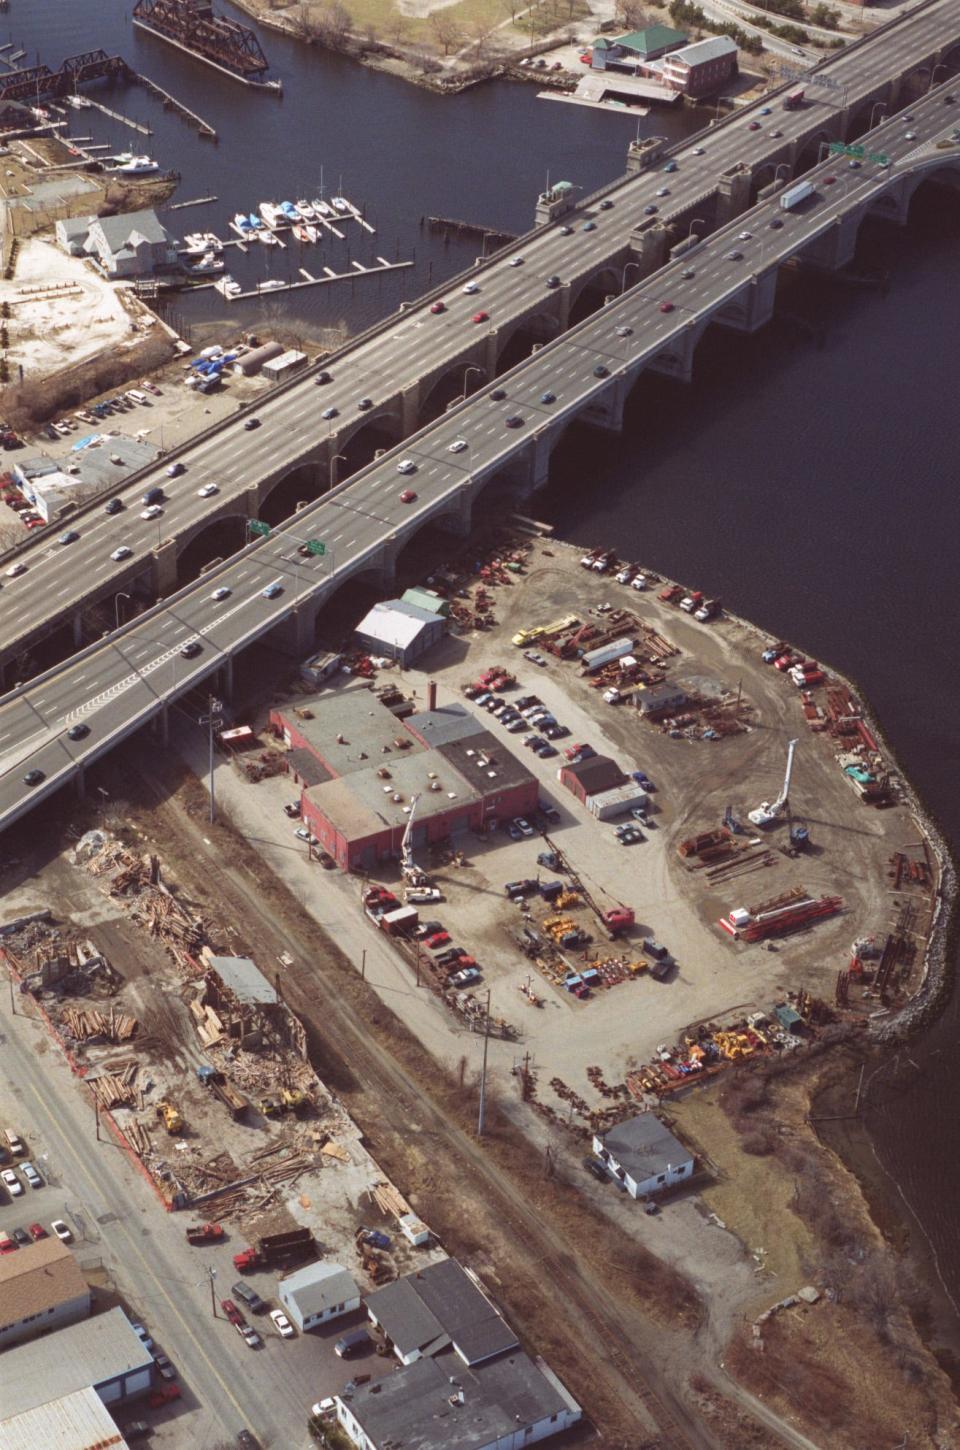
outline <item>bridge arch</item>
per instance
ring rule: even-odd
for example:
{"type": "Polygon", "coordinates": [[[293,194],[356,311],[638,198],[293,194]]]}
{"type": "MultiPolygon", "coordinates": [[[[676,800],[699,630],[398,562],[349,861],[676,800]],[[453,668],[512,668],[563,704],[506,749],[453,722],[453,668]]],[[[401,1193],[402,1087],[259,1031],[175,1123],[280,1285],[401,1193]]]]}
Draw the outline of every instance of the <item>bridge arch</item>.
{"type": "Polygon", "coordinates": [[[571,291],[568,326],[573,326],[599,310],[604,305],[608,296],[619,296],[623,290],[623,281],[629,281],[629,277],[624,276],[627,264],[623,268],[605,267],[571,291]]]}
{"type": "Polygon", "coordinates": [[[342,455],[338,463],[337,480],[341,481],[373,460],[380,451],[396,447],[404,437],[402,421],[398,414],[386,410],[371,413],[339,432],[335,437],[336,453],[342,455]]]}
{"type": "Polygon", "coordinates": [[[229,512],[201,522],[177,537],[177,584],[181,586],[193,581],[215,560],[228,558],[240,550],[247,541],[247,516],[239,512],[229,512]]]}
{"type": "Polygon", "coordinates": [[[827,129],[821,129],[806,139],[796,158],[795,165],[795,174],[799,175],[810,168],[817,164],[821,156],[821,147],[827,148],[835,138],[827,129]]]}
{"type": "Polygon", "coordinates": [[[258,509],[258,518],[275,527],[295,512],[297,504],[306,501],[311,502],[323,494],[330,485],[329,478],[329,466],[323,462],[316,461],[298,465],[272,483],[262,491],[258,509]]]}
{"type": "Polygon", "coordinates": [[[479,358],[475,361],[461,359],[439,372],[431,381],[428,388],[421,398],[417,418],[418,427],[423,427],[442,415],[450,404],[477,391],[490,381],[485,363],[479,358]]]}
{"type": "Polygon", "coordinates": [[[552,341],[562,333],[563,325],[559,312],[543,309],[524,317],[515,325],[500,332],[497,339],[497,373],[502,373],[527,360],[536,347],[552,341]]]}

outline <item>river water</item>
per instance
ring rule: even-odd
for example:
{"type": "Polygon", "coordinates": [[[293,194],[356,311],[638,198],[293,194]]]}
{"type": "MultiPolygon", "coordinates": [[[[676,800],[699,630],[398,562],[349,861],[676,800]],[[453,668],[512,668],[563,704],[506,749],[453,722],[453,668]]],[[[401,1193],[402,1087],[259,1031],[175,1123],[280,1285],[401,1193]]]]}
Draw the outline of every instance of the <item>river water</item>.
{"type": "MultiPolygon", "coordinates": [[[[860,682],[903,766],[951,839],[960,839],[960,688],[953,670],[954,578],[960,528],[955,380],[960,372],[960,197],[921,188],[905,231],[867,224],[857,265],[887,275],[885,290],[851,287],[833,279],[783,278],[778,319],[754,338],[711,330],[700,346],[692,387],[643,378],[631,401],[622,440],[575,432],[536,511],[583,544],[616,542],[619,551],[703,589],[860,682]],[[821,326],[820,347],[791,318],[821,326]]],[[[269,263],[277,276],[381,256],[415,260],[410,271],[270,298],[270,314],[310,331],[345,320],[353,332],[472,259],[478,244],[433,238],[419,224],[424,214],[454,216],[519,233],[530,227],[535,196],[549,174],[591,189],[620,174],[636,120],[538,100],[533,86],[498,83],[446,99],[264,31],[263,44],[286,89],[283,100],[249,91],[135,30],[120,0],[11,0],[0,34],[50,64],[96,45],[121,54],[215,125],[221,141],[206,142],[137,89],[114,92],[108,103],[155,128],[147,139],[89,110],[72,115],[73,133],[152,155],[183,174],[177,199],[216,193],[218,204],[167,215],[170,228],[226,230],[227,218],[264,200],[342,191],[365,209],[378,234],[370,240],[354,225],[344,243],[268,256],[262,247],[229,264],[238,281],[250,286],[269,263]]],[[[937,1025],[909,1051],[918,1071],[904,1091],[878,1097],[867,1121],[869,1143],[911,1236],[928,1244],[955,1307],[960,1303],[960,1199],[954,1066],[959,1011],[956,997],[937,1025]]],[[[191,321],[265,322],[259,304],[225,304],[210,291],[192,296],[181,309],[191,321]]],[[[682,134],[700,124],[690,115],[654,113],[639,123],[642,133],[682,134]]]]}

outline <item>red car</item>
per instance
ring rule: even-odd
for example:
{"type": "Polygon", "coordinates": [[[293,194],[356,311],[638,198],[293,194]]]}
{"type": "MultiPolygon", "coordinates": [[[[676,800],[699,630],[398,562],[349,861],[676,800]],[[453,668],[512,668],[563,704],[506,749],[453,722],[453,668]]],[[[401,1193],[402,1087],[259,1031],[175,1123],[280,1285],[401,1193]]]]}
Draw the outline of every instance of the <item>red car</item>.
{"type": "Polygon", "coordinates": [[[0,1255],[8,1254],[17,1250],[18,1245],[15,1240],[5,1233],[0,1233],[0,1255]]]}
{"type": "Polygon", "coordinates": [[[570,746],[563,752],[566,759],[571,760],[584,749],[587,747],[582,743],[578,743],[570,746]]]}
{"type": "Polygon", "coordinates": [[[28,1230],[32,1238],[36,1241],[49,1236],[45,1227],[41,1224],[36,1222],[28,1226],[28,1230]]]}
{"type": "Polygon", "coordinates": [[[756,131],[761,129],[759,122],[755,121],[751,121],[747,127],[752,131],[756,131]]]}
{"type": "Polygon", "coordinates": [[[427,947],[431,950],[435,950],[440,947],[447,945],[451,940],[450,934],[446,931],[442,930],[427,938],[426,943],[427,947]]]}
{"type": "Polygon", "coordinates": [[[173,1382],[158,1387],[152,1391],[148,1397],[148,1403],[150,1407],[156,1409],[160,1408],[166,1403],[174,1401],[181,1397],[181,1389],[177,1383],[173,1382]]]}
{"type": "Polygon", "coordinates": [[[473,316],[472,320],[474,323],[479,324],[489,320],[489,314],[484,311],[479,311],[473,316]]]}
{"type": "Polygon", "coordinates": [[[221,1309],[229,1321],[236,1325],[241,1325],[244,1321],[243,1317],[236,1305],[231,1299],[223,1299],[220,1305],[221,1309]]]}
{"type": "Polygon", "coordinates": [[[406,504],[411,503],[417,499],[417,494],[414,490],[406,489],[400,495],[400,501],[406,504]]]}
{"type": "Polygon", "coordinates": [[[661,313],[671,313],[674,309],[674,304],[669,301],[665,301],[660,306],[661,313]]]}
{"type": "Polygon", "coordinates": [[[437,301],[431,305],[430,310],[431,314],[443,314],[446,310],[445,302],[437,301]]]}

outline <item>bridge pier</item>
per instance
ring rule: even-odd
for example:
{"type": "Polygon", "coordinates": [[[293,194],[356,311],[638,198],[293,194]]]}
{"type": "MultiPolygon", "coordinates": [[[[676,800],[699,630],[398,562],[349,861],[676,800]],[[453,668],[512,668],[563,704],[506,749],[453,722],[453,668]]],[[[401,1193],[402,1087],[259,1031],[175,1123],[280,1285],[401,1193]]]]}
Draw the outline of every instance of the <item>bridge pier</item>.
{"type": "Polygon", "coordinates": [[[623,424],[623,412],[628,386],[625,379],[619,378],[601,393],[599,397],[585,407],[577,416],[577,422],[604,431],[618,433],[622,432],[623,424]]]}
{"type": "MultiPolygon", "coordinates": [[[[838,218],[831,227],[798,253],[798,260],[802,265],[823,270],[837,270],[846,266],[852,261],[855,253],[860,223],[865,213],[865,207],[859,207],[842,218],[838,218]]],[[[905,225],[906,219],[905,215],[900,224],[905,225]]]]}
{"type": "Polygon", "coordinates": [[[154,594],[159,598],[175,589],[177,582],[178,561],[176,540],[166,540],[152,551],[151,582],[154,594]]]}
{"type": "Polygon", "coordinates": [[[82,647],[83,641],[83,625],[82,610],[77,610],[73,617],[72,624],[72,628],[74,648],[78,650],[82,647]]]}
{"type": "Polygon", "coordinates": [[[745,287],[741,289],[725,307],[713,315],[711,320],[722,326],[738,331],[752,333],[766,324],[773,315],[776,293],[778,269],[774,267],[765,273],[753,275],[745,287]]]}
{"type": "Polygon", "coordinates": [[[635,264],[639,266],[639,271],[632,279],[631,285],[635,285],[644,278],[665,264],[668,239],[667,229],[652,219],[647,219],[632,232],[630,238],[630,248],[635,264]]]}
{"type": "Polygon", "coordinates": [[[718,229],[751,207],[752,170],[742,163],[739,163],[718,178],[716,206],[716,226],[718,229]]]}
{"type": "Polygon", "coordinates": [[[655,356],[647,365],[647,370],[688,384],[692,381],[693,363],[696,346],[708,324],[691,320],[685,327],[682,333],[672,340],[667,349],[655,356]]]}

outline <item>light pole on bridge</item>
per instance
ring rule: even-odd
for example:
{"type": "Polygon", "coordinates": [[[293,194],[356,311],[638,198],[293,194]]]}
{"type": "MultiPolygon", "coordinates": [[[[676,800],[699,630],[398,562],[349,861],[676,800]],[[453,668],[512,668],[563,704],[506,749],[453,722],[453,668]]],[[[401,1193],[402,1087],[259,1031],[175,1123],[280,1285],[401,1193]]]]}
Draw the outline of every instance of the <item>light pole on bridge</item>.
{"type": "Polygon", "coordinates": [[[329,488],[332,489],[336,484],[336,466],[338,461],[348,461],[346,455],[338,453],[331,458],[329,468],[329,488]]]}

